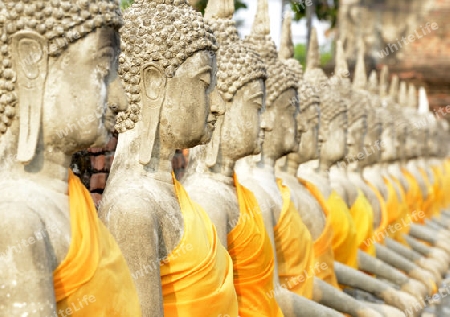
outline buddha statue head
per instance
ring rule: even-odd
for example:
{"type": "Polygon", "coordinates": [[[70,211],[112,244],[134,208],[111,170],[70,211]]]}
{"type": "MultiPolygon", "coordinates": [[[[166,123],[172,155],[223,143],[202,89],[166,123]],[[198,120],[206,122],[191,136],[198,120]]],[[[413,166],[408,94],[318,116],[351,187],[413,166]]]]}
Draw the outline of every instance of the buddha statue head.
{"type": "Polygon", "coordinates": [[[0,7],[0,156],[12,158],[20,164],[28,165],[27,169],[42,165],[45,156],[61,153],[64,157],[69,156],[78,150],[94,146],[102,146],[107,142],[108,133],[105,125],[106,99],[109,84],[116,76],[116,63],[119,47],[118,29],[122,26],[122,18],[118,2],[114,0],[68,0],[48,1],[26,0],[2,0],[0,7]]]}
{"type": "MultiPolygon", "coordinates": [[[[298,151],[288,154],[289,160],[293,160],[297,165],[318,158],[318,138],[320,111],[320,99],[318,93],[310,83],[300,79],[298,92],[300,107],[300,114],[298,117],[298,129],[301,136],[298,151]]],[[[294,59],[294,45],[292,40],[291,23],[291,12],[288,11],[284,17],[281,41],[279,53],[279,57],[285,64],[290,65],[293,69],[297,69],[301,75],[302,69],[298,61],[294,59]]]]}
{"type": "Polygon", "coordinates": [[[319,142],[319,157],[320,165],[326,170],[339,161],[343,159],[346,154],[347,149],[346,145],[347,141],[347,106],[344,100],[338,92],[333,89],[328,78],[320,67],[319,56],[319,48],[316,30],[313,28],[311,34],[311,38],[308,51],[306,69],[304,77],[305,83],[309,83],[319,95],[320,99],[319,142]]]}
{"type": "Polygon", "coordinates": [[[387,109],[389,110],[395,126],[395,134],[396,156],[396,160],[403,161],[405,158],[405,151],[407,139],[407,128],[409,123],[405,119],[404,114],[398,102],[399,98],[399,79],[397,75],[393,75],[391,82],[389,96],[386,100],[387,102],[387,109]]]}
{"type": "Polygon", "coordinates": [[[422,134],[428,134],[428,128],[420,122],[420,119],[417,112],[417,108],[415,104],[411,104],[408,95],[408,90],[407,83],[401,80],[399,88],[400,87],[398,98],[398,102],[401,109],[403,123],[399,123],[405,125],[406,135],[407,136],[405,141],[404,154],[402,158],[404,160],[411,160],[416,158],[420,156],[420,152],[424,151],[424,146],[421,141],[428,138],[422,134]]]}
{"type": "Polygon", "coordinates": [[[190,151],[190,172],[194,172],[200,169],[214,169],[228,162],[232,163],[243,157],[260,153],[262,144],[261,119],[261,114],[264,110],[264,84],[266,77],[265,66],[259,55],[247,46],[244,42],[239,39],[236,24],[232,19],[234,11],[234,0],[210,0],[205,11],[205,20],[211,27],[218,41],[219,48],[216,54],[217,62],[217,84],[211,95],[212,107],[221,110],[218,118],[211,142],[206,145],[200,145],[190,151]]]}
{"type": "MultiPolygon", "coordinates": [[[[347,141],[348,152],[347,153],[348,162],[353,162],[357,164],[351,164],[358,166],[358,161],[360,161],[360,153],[362,153],[367,142],[368,114],[368,108],[369,102],[368,93],[364,90],[367,82],[364,61],[364,47],[361,45],[356,64],[353,86],[353,90],[347,101],[350,103],[347,111],[348,122],[347,141]]],[[[336,65],[340,65],[341,71],[348,71],[343,53],[342,44],[338,44],[336,56],[336,65]]],[[[345,83],[349,78],[337,79],[345,83]]]]}
{"type": "Polygon", "coordinates": [[[362,167],[363,167],[375,164],[380,161],[383,149],[382,137],[383,129],[382,115],[383,111],[380,100],[375,94],[379,92],[376,71],[372,71],[367,85],[369,93],[372,93],[367,101],[369,106],[368,113],[368,128],[364,143],[365,143],[365,154],[364,159],[360,161],[362,167]],[[376,97],[369,98],[373,96],[376,97]]]}
{"type": "Polygon", "coordinates": [[[282,62],[279,58],[275,44],[270,36],[270,26],[268,6],[267,0],[258,0],[258,5],[257,12],[251,33],[244,41],[249,47],[257,52],[261,57],[266,66],[267,75],[266,84],[266,104],[265,123],[262,128],[266,130],[262,153],[263,157],[270,160],[274,163],[277,159],[290,153],[298,151],[299,142],[299,138],[297,118],[299,110],[298,101],[298,83],[301,76],[301,69],[290,64],[282,62]]]}
{"type": "MultiPolygon", "coordinates": [[[[388,163],[394,161],[396,158],[396,149],[397,149],[395,133],[395,126],[393,116],[393,114],[387,105],[388,91],[387,93],[388,83],[388,70],[387,66],[382,68],[380,75],[380,86],[379,93],[381,97],[379,99],[376,90],[368,90],[371,92],[373,91],[372,96],[373,96],[371,106],[375,108],[378,113],[378,117],[382,126],[381,130],[382,130],[380,138],[382,146],[380,156],[380,162],[388,163]]],[[[371,82],[375,80],[368,80],[371,82]]],[[[375,76],[372,73],[371,76],[375,76]]]]}
{"type": "Polygon", "coordinates": [[[205,23],[201,13],[197,12],[184,0],[137,0],[124,12],[125,25],[121,30],[122,52],[119,58],[119,71],[129,102],[129,109],[119,114],[116,129],[121,133],[128,132],[124,138],[131,138],[130,156],[136,157],[140,164],[149,166],[150,171],[156,170],[159,161],[169,161],[177,148],[187,148],[206,143],[210,141],[216,120],[215,109],[211,109],[209,101],[211,93],[215,86],[216,63],[215,58],[216,40],[210,27],[205,23]]]}

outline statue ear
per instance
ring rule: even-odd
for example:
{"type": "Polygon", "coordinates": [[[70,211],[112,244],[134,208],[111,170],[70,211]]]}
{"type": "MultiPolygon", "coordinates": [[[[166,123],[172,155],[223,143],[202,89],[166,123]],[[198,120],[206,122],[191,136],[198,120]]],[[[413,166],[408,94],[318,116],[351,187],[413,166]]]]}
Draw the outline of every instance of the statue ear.
{"type": "Polygon", "coordinates": [[[141,112],[142,120],[140,135],[140,163],[144,165],[150,162],[152,152],[156,137],[156,133],[159,125],[161,107],[165,97],[165,91],[167,80],[164,70],[158,63],[150,62],[142,67],[141,72],[141,82],[140,84],[142,101],[141,112]]]}
{"type": "MultiPolygon", "coordinates": [[[[221,131],[224,120],[224,115],[220,115],[217,119],[214,131],[213,132],[212,137],[210,141],[207,145],[207,155],[205,163],[210,168],[216,165],[217,161],[217,158],[221,142],[221,131]]],[[[217,113],[224,113],[226,110],[226,103],[221,96],[218,91],[218,89],[214,89],[210,95],[210,103],[212,109],[217,109],[217,113]]]]}
{"type": "Polygon", "coordinates": [[[45,90],[45,84],[48,72],[48,44],[47,40],[36,32],[28,31],[20,31],[12,36],[12,60],[13,66],[16,72],[16,90],[18,94],[20,117],[20,127],[19,142],[17,156],[18,161],[24,164],[28,164],[33,158],[35,154],[40,130],[42,108],[45,90]]]}

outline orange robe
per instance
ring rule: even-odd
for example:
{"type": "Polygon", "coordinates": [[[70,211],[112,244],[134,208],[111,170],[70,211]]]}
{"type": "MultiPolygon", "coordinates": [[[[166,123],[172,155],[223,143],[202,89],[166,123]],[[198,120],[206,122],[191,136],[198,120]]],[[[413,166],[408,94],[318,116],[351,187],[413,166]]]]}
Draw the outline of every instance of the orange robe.
{"type": "Polygon", "coordinates": [[[126,262],[115,240],[97,216],[97,212],[91,197],[79,179],[69,169],[69,192],[70,218],[72,238],[68,253],[66,257],[53,273],[54,287],[58,313],[73,317],[118,317],[141,316],[140,306],[136,289],[126,262]]]}
{"type": "Polygon", "coordinates": [[[423,198],[421,190],[419,185],[416,179],[411,172],[406,169],[402,169],[402,172],[409,185],[409,189],[406,195],[406,199],[408,204],[409,212],[411,216],[411,220],[415,223],[424,224],[426,218],[421,216],[423,211],[421,210],[422,206],[423,198]]]}
{"type": "Polygon", "coordinates": [[[375,257],[375,246],[372,240],[373,236],[373,210],[371,205],[367,199],[362,191],[358,188],[358,195],[355,201],[349,211],[351,215],[356,226],[356,243],[359,249],[375,257]]]}
{"type": "Polygon", "coordinates": [[[314,242],[315,266],[319,265],[320,266],[326,266],[325,269],[316,270],[315,275],[322,280],[339,289],[339,287],[334,270],[334,255],[332,247],[333,231],[331,217],[331,213],[322,194],[314,184],[301,179],[298,181],[310,192],[320,205],[326,217],[326,221],[325,226],[320,237],[314,242]]]}
{"type": "Polygon", "coordinates": [[[357,232],[355,224],[345,201],[333,190],[332,192],[326,201],[326,204],[330,213],[330,218],[333,235],[332,244],[335,260],[353,268],[358,270],[358,246],[356,238],[357,232]]]}
{"type": "Polygon", "coordinates": [[[367,182],[368,185],[372,190],[375,194],[380,204],[381,214],[380,224],[379,224],[378,228],[374,228],[374,231],[372,241],[377,242],[381,244],[384,244],[385,236],[386,238],[387,233],[386,231],[389,223],[388,222],[389,219],[387,207],[385,200],[380,192],[377,187],[372,184],[369,182],[367,182]]]}
{"type": "Polygon", "coordinates": [[[274,255],[270,239],[266,231],[260,208],[256,199],[251,191],[239,184],[236,175],[234,175],[234,183],[236,188],[240,211],[240,216],[237,224],[227,236],[228,244],[228,251],[233,261],[234,285],[237,294],[239,314],[240,317],[252,317],[256,316],[267,317],[282,317],[283,315],[275,299],[274,294],[273,276],[274,272],[274,255]]]}
{"type": "Polygon", "coordinates": [[[314,249],[313,242],[309,231],[303,222],[299,214],[291,200],[290,189],[282,184],[282,180],[277,179],[277,183],[281,193],[283,201],[282,211],[278,222],[274,228],[274,234],[278,265],[278,273],[281,285],[293,292],[308,299],[312,299],[313,293],[315,264],[314,249]]]}
{"type": "Polygon", "coordinates": [[[433,205],[435,197],[433,185],[429,180],[428,176],[425,170],[421,168],[419,168],[420,173],[428,189],[428,196],[423,200],[422,209],[425,213],[427,219],[431,218],[433,215],[433,205]]]}
{"type": "Polygon", "coordinates": [[[397,178],[391,176],[392,181],[396,184],[400,191],[400,198],[398,201],[398,206],[399,214],[398,218],[394,222],[394,227],[395,231],[393,237],[396,241],[400,243],[409,248],[409,244],[405,241],[404,235],[409,233],[411,222],[411,215],[408,204],[406,195],[405,190],[400,182],[397,178]]]}
{"type": "Polygon", "coordinates": [[[209,316],[223,316],[238,317],[237,297],[233,283],[233,263],[228,253],[218,240],[215,227],[204,210],[197,204],[191,200],[182,185],[173,177],[175,190],[180,206],[184,221],[184,232],[179,244],[168,257],[160,261],[160,269],[164,310],[164,315],[168,317],[181,317],[204,316],[206,311],[209,316]]]}

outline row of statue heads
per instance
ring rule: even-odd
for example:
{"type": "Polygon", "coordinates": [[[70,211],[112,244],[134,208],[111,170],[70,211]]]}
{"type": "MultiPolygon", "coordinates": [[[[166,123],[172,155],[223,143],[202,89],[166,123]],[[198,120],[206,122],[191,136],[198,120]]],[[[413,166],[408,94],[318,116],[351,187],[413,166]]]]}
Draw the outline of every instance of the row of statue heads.
{"type": "MultiPolygon", "coordinates": [[[[305,72],[294,58],[289,16],[285,17],[283,39],[279,51],[270,36],[268,0],[259,0],[257,13],[251,34],[244,39],[240,39],[233,19],[234,4],[232,0],[210,0],[204,17],[184,0],[137,0],[122,14],[116,0],[21,0],[4,0],[0,4],[0,176],[2,216],[9,220],[8,208],[15,208],[32,196],[37,198],[32,207],[39,206],[40,225],[56,221],[65,233],[72,231],[67,217],[67,172],[72,154],[78,150],[105,145],[112,126],[119,132],[118,146],[99,216],[118,243],[130,269],[136,273],[140,266],[168,257],[182,239],[203,232],[202,238],[213,236],[216,232],[201,213],[193,212],[194,216],[203,220],[191,231],[179,210],[192,205],[177,201],[184,193],[172,176],[170,161],[176,149],[193,148],[188,173],[213,171],[231,179],[236,160],[251,158],[261,165],[274,163],[287,155],[286,164],[297,168],[302,163],[319,159],[319,172],[343,162],[356,170],[377,163],[403,162],[410,159],[447,157],[448,148],[438,145],[449,130],[443,121],[417,111],[416,93],[412,84],[409,89],[394,76],[387,94],[387,70],[382,71],[378,86],[376,72],[367,79],[364,67],[364,47],[360,52],[352,84],[341,43],[337,42],[335,75],[329,78],[320,67],[317,34],[313,29],[305,72]],[[106,102],[121,90],[126,94],[127,104],[106,102]],[[358,156],[364,148],[376,146],[380,149],[372,155],[358,156]],[[111,118],[117,113],[117,122],[111,118]]],[[[143,314],[147,316],[162,315],[161,297],[186,299],[191,310],[198,301],[198,315],[203,314],[205,305],[200,299],[213,297],[211,309],[237,316],[236,293],[225,285],[232,279],[232,265],[225,268],[228,256],[217,246],[217,262],[209,261],[210,272],[224,284],[202,294],[183,288],[170,289],[170,272],[166,265],[134,280],[143,314]],[[154,291],[158,285],[165,292],[154,291]]],[[[71,239],[50,236],[44,249],[29,256],[31,264],[46,260],[53,272],[66,256],[71,239]]],[[[210,256],[207,243],[200,238],[196,247],[199,261],[210,256]]],[[[54,293],[48,290],[39,291],[42,311],[52,313],[44,295],[54,293]]],[[[10,315],[18,315],[26,308],[9,306],[10,315]]],[[[18,302],[24,295],[18,292],[12,300],[18,302]]],[[[16,285],[16,278],[8,277],[8,283],[16,285]]],[[[39,280],[39,274],[30,269],[33,278],[39,280]]],[[[33,285],[30,294],[42,287],[33,285]]],[[[12,243],[4,237],[3,246],[12,243]]],[[[169,305],[163,309],[178,309],[169,305]]]]}
{"type": "MultiPolygon", "coordinates": [[[[398,79],[394,76],[390,93],[386,93],[386,72],[381,77],[382,83],[377,88],[376,73],[372,74],[368,83],[365,77],[362,48],[352,88],[348,75],[348,68],[343,56],[341,43],[337,41],[336,68],[334,77],[329,80],[320,68],[317,37],[313,31],[306,69],[303,75],[301,67],[293,58],[289,18],[285,19],[285,34],[279,56],[275,44],[269,37],[268,13],[257,15],[251,35],[242,41],[238,37],[236,26],[231,19],[233,9],[231,4],[209,5],[204,18],[184,1],[168,1],[158,2],[136,1],[125,14],[125,22],[120,31],[122,52],[119,58],[119,74],[128,97],[129,105],[127,110],[119,114],[116,126],[117,131],[122,132],[134,128],[138,121],[142,120],[148,137],[141,162],[149,161],[158,124],[155,120],[159,117],[162,102],[189,93],[200,94],[202,84],[175,86],[178,69],[191,57],[205,51],[204,61],[218,68],[210,70],[211,78],[208,83],[213,89],[217,78],[217,92],[224,101],[231,101],[240,88],[257,79],[265,80],[265,104],[268,109],[281,94],[291,88],[299,92],[300,107],[304,108],[311,101],[320,99],[321,136],[319,140],[324,141],[331,123],[335,117],[340,117],[339,126],[346,128],[343,113],[347,112],[347,121],[351,123],[361,117],[367,116],[369,125],[374,126],[377,121],[388,120],[395,114],[398,138],[403,132],[398,121],[414,120],[425,121],[416,116],[414,109],[417,105],[415,88],[411,84],[408,98],[404,82],[398,87],[398,79]],[[172,91],[168,96],[158,96],[153,92],[166,90],[172,91]],[[142,107],[142,103],[151,103],[150,107],[142,107]],[[150,24],[147,19],[154,16],[150,24]]],[[[17,84],[29,84],[36,90],[43,88],[45,72],[50,70],[51,65],[47,65],[46,58],[58,59],[63,51],[70,51],[71,44],[100,28],[110,27],[117,30],[122,24],[122,18],[116,1],[107,1],[96,3],[79,1],[74,4],[70,1],[52,1],[48,3],[1,3],[1,21],[3,29],[1,99],[2,120],[0,130],[4,136],[16,117],[32,118],[28,124],[21,124],[17,158],[24,163],[30,162],[38,140],[39,123],[35,122],[42,114],[42,107],[20,107],[21,115],[16,108],[18,100],[26,101],[31,93],[17,88],[17,84]],[[21,39],[28,36],[34,39],[28,40],[21,39]]],[[[427,129],[437,125],[428,120],[427,129]]],[[[404,124],[403,130],[410,128],[415,125],[404,124]]],[[[415,134],[425,136],[418,127],[415,134]]],[[[268,7],[259,9],[262,13],[268,7]]]]}

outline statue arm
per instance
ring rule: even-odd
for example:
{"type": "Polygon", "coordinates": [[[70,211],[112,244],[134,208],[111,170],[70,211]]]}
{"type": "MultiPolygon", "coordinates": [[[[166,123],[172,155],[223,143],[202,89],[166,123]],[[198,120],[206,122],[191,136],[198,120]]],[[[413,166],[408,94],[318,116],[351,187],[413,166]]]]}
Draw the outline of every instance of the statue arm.
{"type": "Polygon", "coordinates": [[[106,210],[110,210],[109,214],[104,218],[108,219],[108,228],[120,247],[132,276],[136,287],[141,305],[142,316],[164,316],[163,311],[163,301],[160,271],[160,259],[159,252],[162,239],[159,230],[159,222],[156,214],[148,210],[148,204],[139,204],[139,199],[122,200],[114,205],[113,208],[108,209],[108,206],[101,206],[106,210]]]}
{"type": "Polygon", "coordinates": [[[431,273],[421,268],[414,263],[406,259],[399,255],[395,252],[382,245],[376,244],[376,251],[377,257],[383,261],[404,272],[410,277],[418,280],[430,290],[434,287],[431,282],[435,280],[431,274],[431,273]]]}
{"type": "Polygon", "coordinates": [[[401,290],[406,292],[414,296],[419,299],[427,295],[427,288],[423,285],[416,281],[411,280],[409,277],[402,272],[381,260],[374,258],[366,253],[359,251],[358,256],[359,268],[364,271],[375,274],[379,278],[389,281],[398,286],[401,290]]]}
{"type": "Polygon", "coordinates": [[[2,220],[2,228],[0,236],[0,279],[2,286],[0,290],[1,316],[19,316],[26,315],[32,317],[56,316],[57,312],[53,281],[53,272],[57,265],[53,249],[47,234],[42,235],[42,239],[36,239],[36,233],[46,233],[45,226],[38,215],[22,204],[10,203],[2,203],[0,207],[0,216],[2,220]]]}
{"type": "Polygon", "coordinates": [[[335,272],[339,283],[354,288],[364,290],[384,300],[385,303],[404,311],[417,302],[417,299],[408,294],[394,289],[385,283],[370,276],[338,262],[335,262],[335,272]]]}
{"type": "Polygon", "coordinates": [[[382,316],[372,309],[358,301],[352,297],[336,288],[321,280],[315,277],[314,288],[314,301],[343,313],[353,316],[357,317],[382,316]]]}

